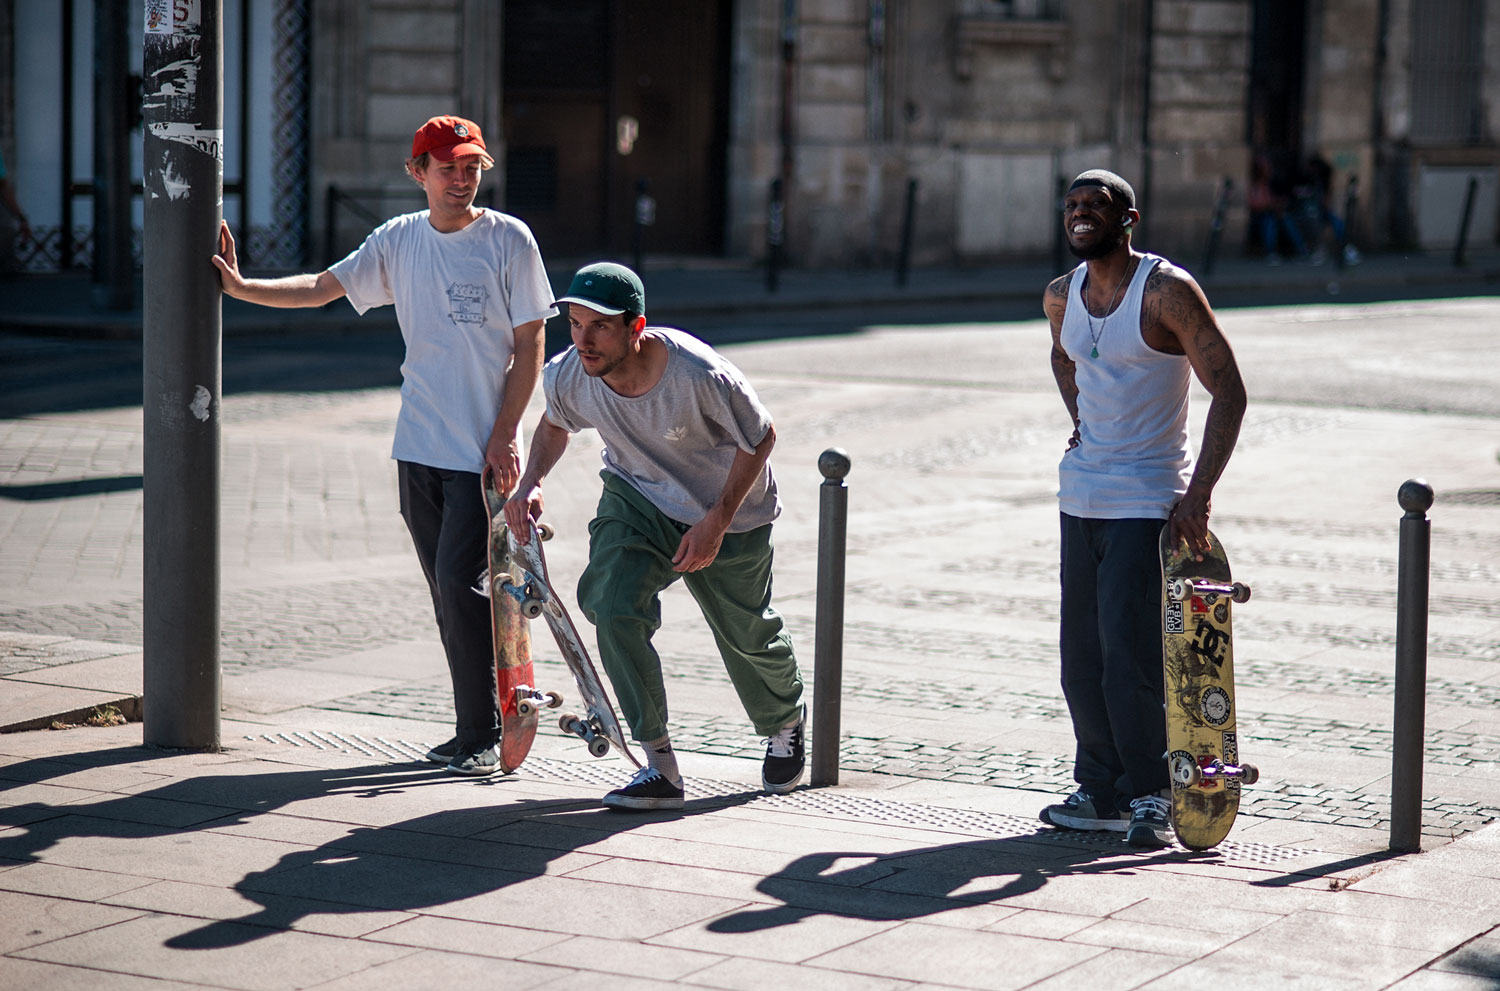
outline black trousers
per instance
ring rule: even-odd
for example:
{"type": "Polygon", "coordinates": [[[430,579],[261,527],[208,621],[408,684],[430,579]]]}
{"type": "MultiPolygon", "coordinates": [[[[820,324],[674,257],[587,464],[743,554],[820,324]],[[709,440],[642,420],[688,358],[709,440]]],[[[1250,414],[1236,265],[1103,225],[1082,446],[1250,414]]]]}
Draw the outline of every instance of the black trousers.
{"type": "Polygon", "coordinates": [[[1098,800],[1120,803],[1170,787],[1164,750],[1166,742],[1161,614],[1161,578],[1157,538],[1165,521],[1152,519],[1096,520],[1061,514],[1062,548],[1062,610],[1061,633],[1062,684],[1076,738],[1075,780],[1098,800]]]}
{"type": "Polygon", "coordinates": [[[482,748],[494,745],[500,739],[500,722],[489,601],[475,589],[487,564],[487,515],[477,473],[437,469],[401,460],[398,464],[399,509],[408,528],[431,593],[440,637],[446,653],[453,690],[457,738],[462,746],[482,748]]]}

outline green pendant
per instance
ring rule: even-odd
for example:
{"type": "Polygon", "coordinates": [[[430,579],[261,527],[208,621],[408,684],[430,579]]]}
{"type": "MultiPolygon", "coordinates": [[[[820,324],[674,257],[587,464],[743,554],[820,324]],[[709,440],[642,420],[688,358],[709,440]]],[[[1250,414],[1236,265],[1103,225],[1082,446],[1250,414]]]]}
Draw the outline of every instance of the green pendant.
{"type": "Polygon", "coordinates": [[[1096,344],[1092,349],[1091,353],[1091,357],[1096,359],[1100,356],[1096,344]]]}

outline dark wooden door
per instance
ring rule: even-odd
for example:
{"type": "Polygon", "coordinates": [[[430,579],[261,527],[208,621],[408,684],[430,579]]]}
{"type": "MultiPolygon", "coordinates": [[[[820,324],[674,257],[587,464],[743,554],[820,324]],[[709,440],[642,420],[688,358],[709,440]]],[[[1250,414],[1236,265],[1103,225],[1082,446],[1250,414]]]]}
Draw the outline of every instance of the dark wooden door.
{"type": "Polygon", "coordinates": [[[644,230],[644,248],[648,253],[706,254],[723,250],[728,88],[728,0],[506,0],[504,26],[505,209],[529,223],[546,257],[575,258],[615,257],[627,261],[633,245],[637,197],[642,190],[655,201],[654,224],[644,230]]]}

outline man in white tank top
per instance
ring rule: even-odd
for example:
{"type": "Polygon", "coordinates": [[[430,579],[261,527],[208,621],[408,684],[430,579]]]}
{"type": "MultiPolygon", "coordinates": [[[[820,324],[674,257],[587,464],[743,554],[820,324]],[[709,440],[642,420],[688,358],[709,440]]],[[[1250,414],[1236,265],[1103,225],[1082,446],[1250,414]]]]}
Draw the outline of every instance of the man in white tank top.
{"type": "Polygon", "coordinates": [[[1232,351],[1200,287],[1189,274],[1161,257],[1132,250],[1131,230],[1140,218],[1131,186],[1115,173],[1091,169],[1076,178],[1061,204],[1069,247],[1083,264],[1049,284],[1043,298],[1052,333],[1051,366],[1074,428],[1059,468],[1062,555],[1061,678],[1077,741],[1074,776],[1080,788],[1065,801],[1042,809],[1041,821],[1061,828],[1124,831],[1131,846],[1158,847],[1172,843],[1163,704],[1158,537],[1164,523],[1196,550],[1205,551],[1211,493],[1232,452],[1247,400],[1232,351]],[[1189,374],[1196,376],[1212,397],[1196,462],[1190,460],[1187,426],[1189,374]]]}

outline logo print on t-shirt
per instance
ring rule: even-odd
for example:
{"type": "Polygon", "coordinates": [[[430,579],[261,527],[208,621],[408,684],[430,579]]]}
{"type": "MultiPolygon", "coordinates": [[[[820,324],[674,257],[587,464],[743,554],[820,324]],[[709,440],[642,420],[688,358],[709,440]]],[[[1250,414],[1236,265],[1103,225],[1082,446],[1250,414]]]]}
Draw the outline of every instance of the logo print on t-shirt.
{"type": "Polygon", "coordinates": [[[688,431],[686,426],[675,426],[667,429],[664,435],[664,439],[670,442],[675,443],[682,441],[687,435],[688,431]]]}
{"type": "Polygon", "coordinates": [[[481,285],[455,282],[448,287],[447,294],[450,304],[450,317],[456,324],[481,324],[485,322],[485,311],[488,293],[486,288],[481,285]]]}

